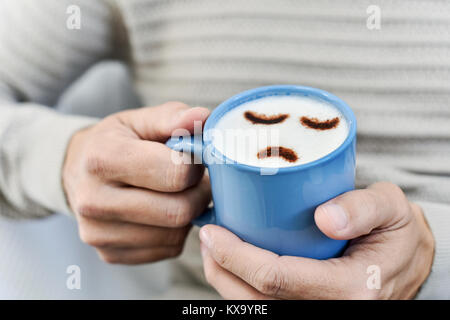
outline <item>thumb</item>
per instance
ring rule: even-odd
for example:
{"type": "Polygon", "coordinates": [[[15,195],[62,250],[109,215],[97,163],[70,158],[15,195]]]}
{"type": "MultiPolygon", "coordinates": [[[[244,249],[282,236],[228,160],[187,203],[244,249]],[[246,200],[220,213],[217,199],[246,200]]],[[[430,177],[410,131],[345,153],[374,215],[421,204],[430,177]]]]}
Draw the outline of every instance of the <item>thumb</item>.
{"type": "Polygon", "coordinates": [[[209,116],[210,112],[207,108],[199,107],[192,108],[185,104],[180,102],[168,102],[158,106],[125,111],[118,114],[120,121],[135,132],[141,139],[155,141],[164,142],[172,135],[175,130],[180,129],[187,130],[190,134],[194,134],[194,128],[198,125],[201,129],[204,123],[209,116]]]}
{"type": "Polygon", "coordinates": [[[409,211],[409,204],[400,188],[394,184],[383,182],[371,185],[366,189],[351,191],[343,194],[317,207],[314,218],[319,229],[329,237],[335,239],[344,240],[356,238],[360,236],[369,234],[373,229],[383,229],[390,228],[397,225],[406,216],[409,211]]]}

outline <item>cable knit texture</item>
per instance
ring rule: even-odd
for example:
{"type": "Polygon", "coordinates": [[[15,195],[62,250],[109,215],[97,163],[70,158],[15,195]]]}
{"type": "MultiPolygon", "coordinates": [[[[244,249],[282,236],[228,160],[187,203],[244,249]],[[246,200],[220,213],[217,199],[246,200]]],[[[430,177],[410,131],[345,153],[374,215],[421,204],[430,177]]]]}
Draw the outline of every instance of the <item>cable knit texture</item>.
{"type": "MultiPolygon", "coordinates": [[[[357,187],[363,187],[378,180],[388,180],[400,185],[411,200],[420,201],[437,241],[436,255],[432,274],[419,294],[419,298],[450,298],[450,285],[439,286],[450,278],[450,0],[380,0],[375,3],[381,8],[381,30],[370,30],[366,27],[367,9],[374,1],[334,0],[116,0],[101,1],[79,0],[8,0],[0,2],[0,165],[0,214],[15,217],[43,216],[54,210],[68,211],[61,189],[60,172],[67,142],[74,131],[92,123],[95,119],[58,115],[47,107],[52,105],[64,88],[95,62],[107,57],[120,57],[127,60],[133,71],[136,86],[146,104],[155,105],[170,100],[180,100],[189,104],[214,108],[219,102],[240,91],[258,86],[283,83],[308,85],[325,89],[346,100],[356,113],[358,124],[357,187]],[[82,14],[82,30],[68,30],[65,26],[67,5],[79,4],[82,14]]],[[[184,268],[199,274],[198,250],[186,251],[184,268]]]]}

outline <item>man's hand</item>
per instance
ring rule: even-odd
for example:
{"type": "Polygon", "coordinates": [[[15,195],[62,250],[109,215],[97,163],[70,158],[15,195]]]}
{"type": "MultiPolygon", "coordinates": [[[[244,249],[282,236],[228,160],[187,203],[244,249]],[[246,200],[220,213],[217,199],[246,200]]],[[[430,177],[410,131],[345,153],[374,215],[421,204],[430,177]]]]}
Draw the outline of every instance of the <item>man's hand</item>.
{"type": "Polygon", "coordinates": [[[323,261],[289,256],[280,256],[241,241],[238,237],[221,227],[210,225],[203,227],[200,232],[201,243],[205,274],[208,281],[225,299],[265,299],[269,298],[290,299],[404,299],[413,298],[429,274],[433,258],[434,248],[434,240],[419,206],[409,202],[399,187],[389,183],[376,183],[367,189],[348,192],[318,207],[315,212],[315,220],[318,227],[328,236],[335,239],[353,239],[342,257],[323,261]],[[380,267],[381,289],[369,289],[367,285],[368,276],[367,268],[372,265],[380,267]]]}
{"type": "Polygon", "coordinates": [[[160,106],[121,112],[108,117],[94,126],[76,133],[70,142],[63,171],[63,182],[69,203],[78,221],[80,238],[86,243],[95,247],[102,259],[110,263],[136,264],[155,261],[176,256],[181,253],[185,239],[190,228],[190,221],[202,212],[211,200],[209,181],[204,175],[204,167],[184,161],[180,164],[175,164],[171,159],[171,150],[163,144],[171,135],[174,130],[180,128],[193,132],[194,121],[205,121],[209,114],[208,108],[191,108],[179,102],[170,102],[160,106]]]}

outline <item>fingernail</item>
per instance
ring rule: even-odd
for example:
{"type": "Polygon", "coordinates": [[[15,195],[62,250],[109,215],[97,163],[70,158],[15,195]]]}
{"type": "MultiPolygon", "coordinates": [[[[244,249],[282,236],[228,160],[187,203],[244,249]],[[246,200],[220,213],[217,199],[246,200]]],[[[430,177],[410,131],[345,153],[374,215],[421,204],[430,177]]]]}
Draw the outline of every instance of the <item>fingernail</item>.
{"type": "Polygon", "coordinates": [[[200,240],[205,244],[207,248],[211,248],[212,245],[210,236],[208,232],[205,228],[203,228],[200,230],[199,237],[200,235],[200,240]]]}
{"type": "Polygon", "coordinates": [[[347,226],[348,222],[348,216],[344,209],[339,205],[335,204],[326,204],[321,207],[324,213],[334,226],[335,230],[340,231],[338,230],[342,230],[347,226]]]}

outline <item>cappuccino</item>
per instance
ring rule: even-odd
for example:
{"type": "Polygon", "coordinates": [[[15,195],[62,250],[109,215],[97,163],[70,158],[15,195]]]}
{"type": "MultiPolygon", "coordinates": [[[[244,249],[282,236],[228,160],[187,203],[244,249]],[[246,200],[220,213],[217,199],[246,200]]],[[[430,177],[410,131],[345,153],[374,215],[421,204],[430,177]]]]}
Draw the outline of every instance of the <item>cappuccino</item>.
{"type": "Polygon", "coordinates": [[[212,135],[212,142],[215,148],[230,160],[251,166],[277,168],[301,165],[322,158],[336,149],[342,144],[348,135],[349,129],[348,123],[340,111],[328,102],[314,98],[292,95],[287,96],[271,96],[258,99],[245,103],[229,111],[221,117],[214,129],[212,135]]]}

